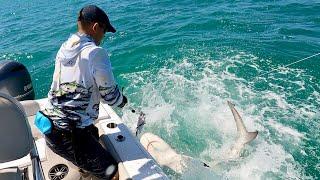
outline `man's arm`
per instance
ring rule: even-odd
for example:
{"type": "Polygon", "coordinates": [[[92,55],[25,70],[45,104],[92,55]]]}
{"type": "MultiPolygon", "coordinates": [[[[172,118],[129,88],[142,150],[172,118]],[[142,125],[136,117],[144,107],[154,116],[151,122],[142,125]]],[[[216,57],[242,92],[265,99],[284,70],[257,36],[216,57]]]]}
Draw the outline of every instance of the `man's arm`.
{"type": "Polygon", "coordinates": [[[110,61],[106,51],[102,48],[98,48],[92,60],[92,70],[93,76],[99,90],[102,99],[109,105],[114,107],[119,106],[117,107],[122,107],[126,104],[127,100],[125,96],[123,96],[123,95],[115,81],[110,61]]]}

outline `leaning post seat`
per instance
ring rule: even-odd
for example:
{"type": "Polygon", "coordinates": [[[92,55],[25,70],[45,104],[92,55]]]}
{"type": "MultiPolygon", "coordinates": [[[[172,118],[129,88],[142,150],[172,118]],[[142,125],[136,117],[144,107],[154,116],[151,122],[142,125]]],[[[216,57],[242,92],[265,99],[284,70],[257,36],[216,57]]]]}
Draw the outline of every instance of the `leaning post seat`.
{"type": "MultiPolygon", "coordinates": [[[[30,127],[25,113],[20,103],[12,97],[6,94],[0,93],[0,147],[0,163],[10,163],[10,162],[24,157],[33,152],[34,152],[34,141],[32,136],[30,127]]],[[[15,173],[13,173],[12,169],[7,168],[0,170],[0,180],[12,179],[8,177],[13,177],[15,173]]],[[[37,175],[41,174],[41,167],[39,167],[39,162],[32,168],[40,172],[33,172],[37,175]]],[[[20,173],[15,177],[23,175],[17,169],[16,173],[20,173]]],[[[39,176],[41,177],[35,180],[42,179],[42,175],[39,176]]]]}

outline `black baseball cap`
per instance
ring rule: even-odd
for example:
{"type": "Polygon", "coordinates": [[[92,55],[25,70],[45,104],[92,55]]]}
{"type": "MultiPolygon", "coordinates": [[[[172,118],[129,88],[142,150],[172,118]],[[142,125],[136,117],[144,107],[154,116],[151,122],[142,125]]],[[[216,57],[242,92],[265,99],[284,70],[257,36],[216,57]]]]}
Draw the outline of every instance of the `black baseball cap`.
{"type": "Polygon", "coordinates": [[[79,13],[78,20],[78,21],[91,22],[97,22],[106,25],[106,31],[109,32],[115,33],[116,32],[115,28],[111,25],[108,17],[106,13],[100,8],[94,5],[89,5],[82,8],[79,13]]]}

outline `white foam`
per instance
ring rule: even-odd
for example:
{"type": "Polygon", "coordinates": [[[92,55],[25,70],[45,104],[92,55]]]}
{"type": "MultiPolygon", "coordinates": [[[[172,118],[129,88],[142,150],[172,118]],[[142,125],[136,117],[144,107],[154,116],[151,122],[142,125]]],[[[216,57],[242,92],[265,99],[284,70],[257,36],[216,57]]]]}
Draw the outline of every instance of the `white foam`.
{"type": "Polygon", "coordinates": [[[232,178],[237,177],[241,179],[273,179],[277,178],[284,179],[298,179],[302,176],[300,174],[296,169],[297,167],[293,164],[294,160],[293,157],[284,150],[281,145],[266,143],[268,142],[260,142],[259,147],[252,151],[249,157],[242,160],[237,167],[232,169],[226,173],[227,178],[232,178]]]}
{"type": "MultiPolygon", "coordinates": [[[[302,103],[298,106],[288,101],[288,97],[294,94],[295,90],[286,93],[287,87],[275,82],[284,80],[277,79],[272,76],[267,79],[260,76],[259,81],[266,83],[270,81],[271,90],[265,90],[257,91],[247,86],[247,80],[234,74],[232,69],[245,66],[256,71],[260,70],[258,57],[241,52],[234,56],[218,61],[211,60],[207,56],[198,57],[193,60],[193,56],[179,60],[170,59],[168,65],[158,70],[153,70],[129,74],[125,76],[132,83],[131,88],[141,95],[140,107],[147,115],[147,122],[146,127],[152,130],[164,129],[169,135],[179,128],[181,121],[189,127],[193,127],[197,129],[193,135],[195,139],[205,139],[205,148],[200,152],[198,157],[214,162],[215,158],[221,158],[233,143],[236,137],[236,127],[232,115],[225,101],[230,100],[235,104],[249,131],[259,130],[258,138],[244,149],[244,157],[234,165],[228,165],[221,173],[232,179],[284,178],[298,179],[304,176],[304,170],[286,149],[284,145],[290,143],[290,147],[300,146],[305,137],[304,133],[280,123],[276,117],[286,119],[289,123],[297,118],[315,117],[320,115],[313,104],[302,103]],[[205,133],[210,131],[217,133],[209,139],[205,133]]],[[[304,90],[307,85],[304,81],[302,71],[286,68],[279,71],[289,77],[294,75],[293,79],[286,82],[297,86],[299,90],[304,90]]],[[[192,144],[177,140],[168,144],[179,144],[191,151],[196,148],[192,144]]],[[[320,96],[315,90],[309,97],[317,102],[320,96]]],[[[186,149],[182,149],[180,153],[186,153],[186,149]]],[[[300,154],[306,154],[302,150],[300,154]]]]}
{"type": "Polygon", "coordinates": [[[300,133],[300,132],[289,127],[285,126],[280,123],[276,122],[273,120],[269,120],[268,123],[270,125],[277,130],[277,132],[283,136],[289,136],[293,137],[294,140],[298,142],[299,142],[304,138],[304,134],[300,133]]]}
{"type": "Polygon", "coordinates": [[[287,109],[288,105],[289,104],[285,101],[284,97],[286,96],[283,94],[279,94],[269,91],[267,93],[263,95],[263,99],[264,98],[268,100],[274,100],[276,103],[278,108],[279,107],[283,109],[287,109]]]}

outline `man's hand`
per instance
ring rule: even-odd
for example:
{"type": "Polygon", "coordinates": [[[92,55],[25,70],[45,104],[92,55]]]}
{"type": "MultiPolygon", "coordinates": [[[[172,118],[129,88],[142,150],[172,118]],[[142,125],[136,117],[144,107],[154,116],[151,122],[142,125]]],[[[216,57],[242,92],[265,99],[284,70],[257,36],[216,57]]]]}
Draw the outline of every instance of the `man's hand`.
{"type": "Polygon", "coordinates": [[[123,101],[122,102],[118,107],[122,108],[126,105],[128,101],[126,96],[123,95],[123,101]]]}

